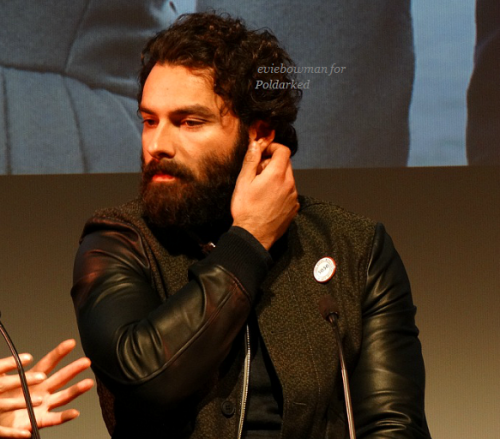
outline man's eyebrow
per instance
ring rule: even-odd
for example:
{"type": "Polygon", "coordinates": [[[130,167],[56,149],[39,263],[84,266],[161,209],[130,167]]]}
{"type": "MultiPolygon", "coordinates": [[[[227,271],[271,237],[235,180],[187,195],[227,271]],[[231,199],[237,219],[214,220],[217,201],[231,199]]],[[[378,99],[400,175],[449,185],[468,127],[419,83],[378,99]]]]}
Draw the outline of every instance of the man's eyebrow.
{"type": "Polygon", "coordinates": [[[154,114],[154,112],[146,107],[141,105],[140,107],[139,105],[138,112],[143,113],[150,114],[154,114]]]}
{"type": "MultiPolygon", "coordinates": [[[[170,114],[176,116],[190,115],[191,114],[200,116],[208,118],[216,118],[218,114],[213,112],[210,108],[203,105],[195,104],[196,105],[191,105],[179,108],[171,112],[170,114]]],[[[154,114],[156,112],[146,107],[141,105],[139,108],[139,112],[147,114],[154,114]]]]}
{"type": "Polygon", "coordinates": [[[196,104],[191,106],[182,107],[177,109],[172,112],[173,115],[190,115],[190,114],[204,117],[209,118],[214,118],[218,115],[209,108],[203,105],[196,104]]]}

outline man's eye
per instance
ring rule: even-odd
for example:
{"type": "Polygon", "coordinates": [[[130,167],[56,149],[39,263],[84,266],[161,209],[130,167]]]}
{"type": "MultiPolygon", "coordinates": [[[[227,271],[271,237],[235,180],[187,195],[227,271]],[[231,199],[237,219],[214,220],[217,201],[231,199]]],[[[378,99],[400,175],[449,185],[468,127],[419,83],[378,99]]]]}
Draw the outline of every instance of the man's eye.
{"type": "Polygon", "coordinates": [[[183,121],[183,124],[189,127],[194,127],[201,126],[203,123],[203,121],[199,120],[187,119],[183,121]]]}
{"type": "Polygon", "coordinates": [[[142,122],[145,126],[151,127],[155,125],[156,123],[157,122],[153,119],[151,119],[145,118],[147,119],[143,119],[142,122]]]}

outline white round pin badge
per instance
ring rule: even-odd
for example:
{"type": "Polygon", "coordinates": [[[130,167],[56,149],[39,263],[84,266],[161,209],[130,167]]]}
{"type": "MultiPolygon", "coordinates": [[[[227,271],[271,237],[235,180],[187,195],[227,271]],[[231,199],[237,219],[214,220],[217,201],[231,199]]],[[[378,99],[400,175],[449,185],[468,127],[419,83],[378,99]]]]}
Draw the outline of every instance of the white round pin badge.
{"type": "Polygon", "coordinates": [[[334,260],[330,257],[324,257],[317,262],[314,268],[314,277],[317,282],[324,283],[328,282],[332,278],[335,273],[336,269],[336,264],[334,260]]]}

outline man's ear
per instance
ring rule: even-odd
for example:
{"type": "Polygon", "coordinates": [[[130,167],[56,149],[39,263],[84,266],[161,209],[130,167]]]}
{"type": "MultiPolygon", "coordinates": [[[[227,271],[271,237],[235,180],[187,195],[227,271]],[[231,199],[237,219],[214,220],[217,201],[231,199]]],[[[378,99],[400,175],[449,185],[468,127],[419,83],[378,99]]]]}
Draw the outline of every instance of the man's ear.
{"type": "Polygon", "coordinates": [[[261,148],[261,151],[263,151],[273,142],[275,135],[275,130],[270,128],[269,124],[262,120],[256,121],[250,126],[248,131],[249,135],[249,143],[254,141],[258,143],[261,148]]]}

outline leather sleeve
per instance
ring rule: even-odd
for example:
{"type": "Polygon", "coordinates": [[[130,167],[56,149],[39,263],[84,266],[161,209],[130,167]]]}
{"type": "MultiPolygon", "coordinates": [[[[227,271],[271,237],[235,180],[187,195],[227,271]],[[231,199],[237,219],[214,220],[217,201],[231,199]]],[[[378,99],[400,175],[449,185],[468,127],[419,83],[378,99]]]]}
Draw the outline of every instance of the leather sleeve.
{"type": "Polygon", "coordinates": [[[133,227],[117,224],[116,227],[92,232],[84,237],[75,261],[74,284],[72,291],[83,348],[92,361],[95,374],[123,401],[132,401],[136,404],[147,404],[161,412],[196,392],[209,380],[229,351],[232,343],[244,324],[252,306],[254,292],[247,291],[238,280],[237,276],[215,261],[223,261],[224,246],[213,251],[214,256],[193,264],[189,271],[189,282],[163,303],[152,287],[150,268],[141,239],[133,227]]]}
{"type": "Polygon", "coordinates": [[[351,377],[351,389],[357,438],[430,438],[425,417],[424,404],[425,373],[418,332],[414,319],[416,309],[412,302],[409,281],[401,260],[383,226],[377,225],[367,272],[367,280],[363,305],[363,337],[360,357],[351,377]]]}

